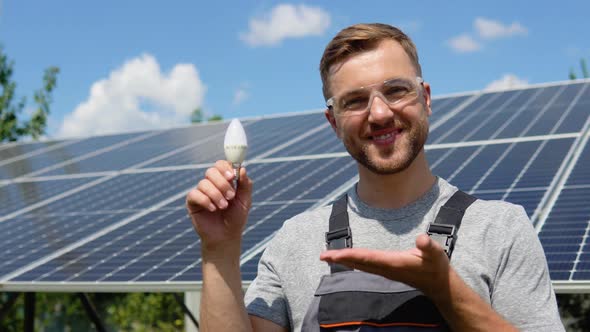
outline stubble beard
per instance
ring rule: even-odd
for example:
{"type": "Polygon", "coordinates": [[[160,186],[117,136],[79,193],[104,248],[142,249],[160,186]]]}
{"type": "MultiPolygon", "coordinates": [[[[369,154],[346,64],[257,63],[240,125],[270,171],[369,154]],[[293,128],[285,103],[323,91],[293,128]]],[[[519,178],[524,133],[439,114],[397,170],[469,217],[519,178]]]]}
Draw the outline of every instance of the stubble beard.
{"type": "Polygon", "coordinates": [[[396,149],[392,146],[388,150],[381,153],[375,151],[371,151],[371,145],[365,144],[359,146],[349,139],[343,141],[345,147],[349,153],[357,162],[376,174],[383,175],[389,175],[398,173],[407,169],[414,161],[419,154],[423,149],[427,139],[429,130],[427,120],[417,122],[414,126],[409,125],[404,127],[405,142],[401,142],[400,148],[396,149]]]}

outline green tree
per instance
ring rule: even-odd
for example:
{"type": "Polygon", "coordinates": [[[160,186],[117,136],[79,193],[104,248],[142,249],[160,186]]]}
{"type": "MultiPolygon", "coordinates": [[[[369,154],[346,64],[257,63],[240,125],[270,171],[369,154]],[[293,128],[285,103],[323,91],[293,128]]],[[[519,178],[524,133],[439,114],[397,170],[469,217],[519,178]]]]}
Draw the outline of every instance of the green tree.
{"type": "MultiPolygon", "coordinates": [[[[196,108],[195,108],[191,114],[190,119],[191,123],[199,123],[204,122],[205,118],[205,114],[202,108],[198,107],[196,108]]],[[[224,118],[220,115],[219,115],[213,114],[215,115],[210,116],[207,118],[207,122],[221,121],[224,118]]]]}
{"type": "MultiPolygon", "coordinates": [[[[580,77],[585,78],[589,78],[589,74],[586,62],[587,61],[583,58],[581,58],[580,61],[580,67],[582,76],[580,77]]],[[[577,79],[577,76],[575,72],[574,68],[570,67],[570,70],[568,76],[570,80],[574,80],[577,79]]]]}
{"type": "Polygon", "coordinates": [[[208,118],[208,122],[211,122],[220,121],[224,118],[220,115],[214,115],[208,118]]]}
{"type": "Polygon", "coordinates": [[[561,318],[565,325],[568,331],[576,332],[579,331],[590,331],[590,294],[557,294],[556,296],[559,308],[561,318]]]}
{"type": "Polygon", "coordinates": [[[196,107],[191,114],[190,119],[191,123],[200,123],[203,121],[204,117],[202,109],[200,107],[196,107]]]}
{"type": "MultiPolygon", "coordinates": [[[[181,331],[184,327],[184,314],[181,307],[176,301],[173,294],[169,293],[89,293],[88,296],[94,305],[98,314],[108,331],[153,331],[164,332],[181,331]]],[[[95,331],[95,328],[84,309],[77,294],[73,293],[36,293],[36,306],[35,329],[39,331],[95,331]]],[[[12,332],[22,331],[24,324],[24,301],[21,293],[17,300],[0,320],[0,331],[12,332]]],[[[0,313],[7,308],[10,295],[9,293],[0,293],[0,313]]]]}
{"type": "Polygon", "coordinates": [[[586,62],[586,61],[583,57],[580,61],[580,65],[582,74],[584,78],[588,78],[589,76],[587,67],[586,62]]]}
{"type": "Polygon", "coordinates": [[[16,83],[13,81],[12,76],[14,69],[14,61],[10,60],[0,45],[0,86],[1,90],[0,97],[0,142],[7,141],[15,141],[24,136],[29,136],[36,140],[45,133],[45,129],[47,124],[47,117],[50,112],[50,105],[52,102],[52,92],[56,86],[57,82],[58,67],[50,67],[46,69],[43,78],[43,87],[34,93],[34,100],[37,106],[35,110],[28,120],[18,120],[22,112],[26,105],[26,97],[22,97],[19,101],[15,101],[15,97],[16,83]]]}

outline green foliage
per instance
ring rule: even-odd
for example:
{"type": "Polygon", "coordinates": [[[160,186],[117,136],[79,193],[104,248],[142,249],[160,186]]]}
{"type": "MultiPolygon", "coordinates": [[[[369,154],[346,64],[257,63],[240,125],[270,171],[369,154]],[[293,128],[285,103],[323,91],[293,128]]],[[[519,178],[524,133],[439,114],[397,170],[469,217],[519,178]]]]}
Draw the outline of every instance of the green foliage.
{"type": "MultiPolygon", "coordinates": [[[[190,121],[191,119],[191,123],[199,123],[204,122],[205,118],[205,114],[203,110],[199,107],[195,108],[191,114],[190,121]]],[[[220,115],[213,115],[207,118],[207,122],[211,122],[220,121],[224,118],[220,115]]]]}
{"type": "Polygon", "coordinates": [[[577,78],[577,77],[573,68],[570,68],[569,77],[570,80],[576,80],[577,78]]]}
{"type": "MultiPolygon", "coordinates": [[[[587,61],[583,58],[581,58],[580,61],[580,67],[582,76],[580,77],[585,78],[589,78],[589,74],[586,62],[587,61]]],[[[568,76],[570,80],[574,80],[577,79],[577,76],[574,69],[570,67],[569,75],[568,76]]]]}
{"type": "MultiPolygon", "coordinates": [[[[87,295],[95,307],[99,316],[109,331],[180,331],[184,329],[184,315],[181,307],[176,301],[173,294],[165,293],[93,293],[87,295]]],[[[36,293],[36,318],[35,327],[37,331],[95,331],[95,327],[87,315],[77,293],[36,293]]],[[[22,331],[24,320],[24,298],[22,294],[0,322],[0,331],[12,332],[22,331]]],[[[9,293],[0,293],[0,311],[9,299],[9,293]]]]}
{"type": "Polygon", "coordinates": [[[590,331],[590,294],[558,294],[556,295],[561,318],[565,325],[568,331],[576,332],[579,331],[590,331]]]}
{"type": "Polygon", "coordinates": [[[584,58],[583,57],[580,61],[580,65],[583,77],[586,78],[590,77],[589,76],[587,67],[586,62],[584,58]]]}
{"type": "Polygon", "coordinates": [[[220,115],[214,115],[208,118],[208,122],[211,122],[220,121],[224,118],[220,115]]]}
{"type": "Polygon", "coordinates": [[[200,123],[202,122],[204,117],[203,112],[201,108],[195,108],[191,114],[191,115],[190,119],[191,123],[200,123]]]}
{"type": "Polygon", "coordinates": [[[111,305],[107,309],[107,314],[109,321],[120,330],[131,331],[177,331],[183,329],[184,323],[182,309],[171,294],[157,293],[131,293],[123,297],[118,299],[111,305]]]}
{"type": "Polygon", "coordinates": [[[37,107],[28,120],[18,120],[26,104],[26,98],[22,97],[19,101],[15,102],[15,97],[16,83],[13,81],[12,76],[14,69],[14,61],[8,59],[8,56],[3,52],[3,48],[0,45],[0,87],[2,90],[0,96],[0,142],[7,141],[15,141],[24,136],[29,136],[36,140],[44,134],[47,123],[47,117],[50,112],[50,105],[52,101],[51,94],[57,83],[57,75],[59,72],[59,67],[50,67],[46,69],[43,78],[43,87],[34,93],[34,100],[37,105],[37,107]]]}

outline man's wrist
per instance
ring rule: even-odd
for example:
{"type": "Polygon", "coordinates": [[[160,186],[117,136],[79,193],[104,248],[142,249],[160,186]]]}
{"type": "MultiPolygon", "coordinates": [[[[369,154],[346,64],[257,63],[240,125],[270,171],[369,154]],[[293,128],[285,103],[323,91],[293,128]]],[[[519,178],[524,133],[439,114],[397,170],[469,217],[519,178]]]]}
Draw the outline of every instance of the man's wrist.
{"type": "Polygon", "coordinates": [[[220,243],[210,244],[202,243],[201,253],[201,257],[204,263],[208,262],[215,263],[223,262],[226,263],[239,263],[241,252],[241,241],[234,241],[227,243],[220,243]]]}

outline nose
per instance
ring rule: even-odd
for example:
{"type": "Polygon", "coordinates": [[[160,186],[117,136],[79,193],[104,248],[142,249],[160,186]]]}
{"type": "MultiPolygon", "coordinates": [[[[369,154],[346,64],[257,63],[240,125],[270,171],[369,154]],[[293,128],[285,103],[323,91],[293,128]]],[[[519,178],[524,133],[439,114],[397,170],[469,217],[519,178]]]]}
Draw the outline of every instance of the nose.
{"type": "Polygon", "coordinates": [[[382,125],[387,124],[393,120],[394,114],[393,112],[386,102],[384,101],[382,97],[377,94],[372,96],[371,99],[368,112],[369,112],[368,120],[370,123],[374,123],[382,125]]]}

